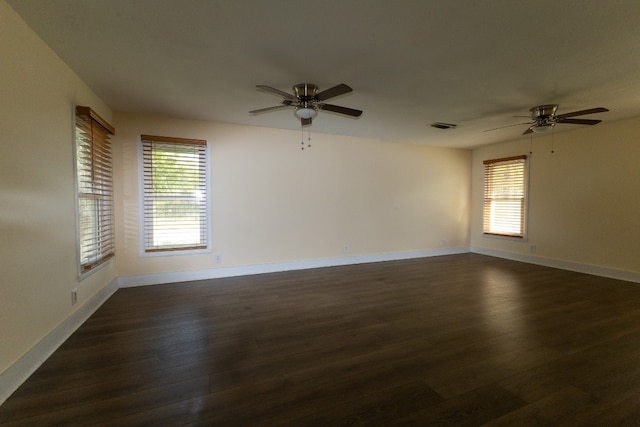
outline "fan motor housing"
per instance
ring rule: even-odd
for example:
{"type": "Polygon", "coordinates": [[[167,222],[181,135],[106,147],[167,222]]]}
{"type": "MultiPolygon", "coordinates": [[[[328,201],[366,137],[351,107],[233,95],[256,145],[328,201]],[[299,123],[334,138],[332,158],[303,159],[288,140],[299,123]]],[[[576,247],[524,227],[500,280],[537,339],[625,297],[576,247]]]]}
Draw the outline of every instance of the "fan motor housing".
{"type": "Polygon", "coordinates": [[[530,114],[532,119],[545,119],[554,116],[557,109],[559,105],[553,104],[548,104],[550,105],[545,105],[534,107],[530,109],[530,114]]]}
{"type": "Polygon", "coordinates": [[[303,83],[293,86],[293,90],[296,96],[297,97],[304,101],[306,100],[309,101],[318,93],[318,87],[312,84],[303,83]]]}

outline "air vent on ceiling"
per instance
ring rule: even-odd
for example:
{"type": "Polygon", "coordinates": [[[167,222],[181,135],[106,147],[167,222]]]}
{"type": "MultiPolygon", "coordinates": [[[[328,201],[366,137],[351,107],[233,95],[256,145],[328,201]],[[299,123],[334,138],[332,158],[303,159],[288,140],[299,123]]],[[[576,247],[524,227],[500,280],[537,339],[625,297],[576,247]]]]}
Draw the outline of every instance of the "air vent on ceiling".
{"type": "Polygon", "coordinates": [[[430,126],[438,129],[454,129],[458,126],[455,124],[446,123],[440,122],[435,122],[430,125],[430,126]]]}

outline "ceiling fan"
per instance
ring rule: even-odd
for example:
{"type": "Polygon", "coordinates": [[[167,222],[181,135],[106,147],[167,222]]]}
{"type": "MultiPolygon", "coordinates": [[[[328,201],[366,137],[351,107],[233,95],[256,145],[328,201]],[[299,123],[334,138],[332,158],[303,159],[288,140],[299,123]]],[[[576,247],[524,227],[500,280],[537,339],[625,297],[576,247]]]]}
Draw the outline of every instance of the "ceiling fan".
{"type": "Polygon", "coordinates": [[[283,109],[293,108],[295,116],[299,118],[302,126],[312,125],[312,120],[317,114],[318,110],[324,110],[354,117],[358,117],[362,114],[361,110],[324,103],[324,101],[337,96],[352,92],[352,88],[345,84],[340,84],[320,92],[316,85],[305,83],[293,86],[294,95],[272,87],[264,85],[257,85],[256,87],[283,97],[280,105],[250,111],[251,114],[260,113],[283,109]]]}
{"type": "MultiPolygon", "coordinates": [[[[528,134],[533,132],[542,133],[546,132],[554,127],[558,123],[570,124],[595,125],[603,120],[583,119],[572,118],[583,115],[610,111],[608,109],[601,107],[594,108],[556,115],[558,104],[551,104],[533,107],[529,110],[531,122],[521,123],[485,130],[490,131],[513,126],[517,126],[526,124],[530,126],[524,131],[522,135],[528,134]]],[[[526,116],[514,116],[517,117],[528,117],[526,116]]]]}

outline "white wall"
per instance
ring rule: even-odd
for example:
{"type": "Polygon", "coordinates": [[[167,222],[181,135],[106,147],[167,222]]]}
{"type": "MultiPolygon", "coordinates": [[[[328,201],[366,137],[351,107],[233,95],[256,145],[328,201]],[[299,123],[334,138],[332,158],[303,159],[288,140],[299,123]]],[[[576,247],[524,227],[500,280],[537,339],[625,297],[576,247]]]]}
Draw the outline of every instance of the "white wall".
{"type": "Polygon", "coordinates": [[[497,254],[527,256],[531,261],[552,264],[551,259],[559,266],[576,266],[580,269],[637,280],[640,272],[640,170],[640,118],[610,123],[605,122],[594,127],[576,126],[575,130],[548,135],[533,134],[533,140],[524,137],[516,141],[479,148],[473,151],[472,186],[471,245],[476,249],[493,251],[497,254]],[[530,157],[528,240],[487,237],[482,234],[483,160],[521,154],[529,154],[530,148],[534,152],[530,157]]]}
{"type": "MultiPolygon", "coordinates": [[[[90,106],[106,119],[111,119],[111,112],[67,66],[45,45],[4,1],[0,0],[0,118],[0,272],[0,403],[7,387],[5,372],[20,358],[83,306],[115,278],[115,269],[112,264],[82,282],[78,281],[76,246],[73,135],[74,104],[90,106]],[[79,302],[72,308],[70,295],[73,288],[78,288],[79,302]]],[[[12,378],[23,373],[13,371],[12,378]]]]}
{"type": "Polygon", "coordinates": [[[317,134],[311,133],[312,147],[301,151],[299,132],[123,113],[115,113],[117,159],[116,176],[117,220],[118,274],[125,277],[181,271],[294,262],[350,256],[399,253],[449,247],[468,248],[468,216],[470,200],[470,151],[317,134]],[[140,257],[139,246],[138,146],[140,134],[206,139],[211,146],[211,165],[213,248],[211,254],[182,256],[140,257]],[[342,253],[344,245],[349,245],[349,254],[342,253]],[[222,262],[216,264],[215,257],[219,253],[222,262]]]}

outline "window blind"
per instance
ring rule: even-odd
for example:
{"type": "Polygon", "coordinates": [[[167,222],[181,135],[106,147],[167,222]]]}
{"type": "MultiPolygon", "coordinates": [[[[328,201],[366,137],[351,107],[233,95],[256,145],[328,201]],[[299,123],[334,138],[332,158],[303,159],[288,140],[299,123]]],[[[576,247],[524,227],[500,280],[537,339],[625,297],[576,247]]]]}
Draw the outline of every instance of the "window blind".
{"type": "Polygon", "coordinates": [[[114,134],[114,128],[88,107],[77,106],[76,111],[75,138],[76,142],[76,174],[80,265],[81,271],[85,272],[90,270],[113,256],[115,252],[114,243],[114,234],[112,160],[110,135],[114,134]]]}
{"type": "Polygon", "coordinates": [[[525,213],[525,169],[526,155],[484,161],[484,181],[485,185],[484,200],[483,230],[485,234],[490,234],[517,237],[524,237],[525,213]]]}
{"type": "Polygon", "coordinates": [[[207,189],[207,144],[205,140],[200,140],[146,135],[142,135],[143,183],[144,251],[149,252],[204,249],[208,248],[207,189]]]}

